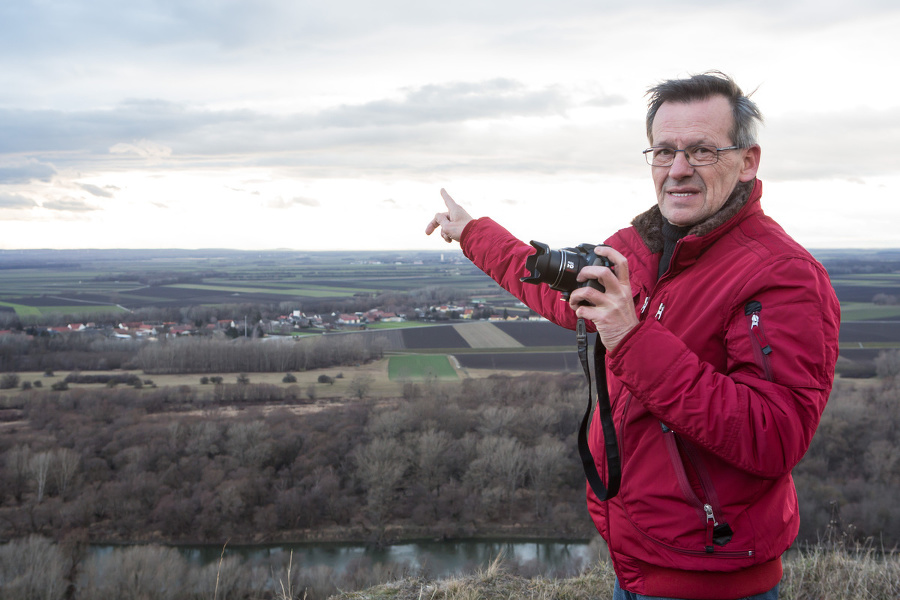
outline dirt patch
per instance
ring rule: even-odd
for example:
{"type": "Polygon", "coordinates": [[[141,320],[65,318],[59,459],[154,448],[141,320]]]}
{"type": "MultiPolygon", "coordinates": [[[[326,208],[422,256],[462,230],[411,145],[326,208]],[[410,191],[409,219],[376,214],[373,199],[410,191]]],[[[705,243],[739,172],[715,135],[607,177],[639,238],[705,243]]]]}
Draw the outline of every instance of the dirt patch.
{"type": "Polygon", "coordinates": [[[474,322],[454,325],[453,327],[465,340],[471,348],[519,348],[524,346],[510,335],[502,331],[492,323],[484,321],[474,322]]]}

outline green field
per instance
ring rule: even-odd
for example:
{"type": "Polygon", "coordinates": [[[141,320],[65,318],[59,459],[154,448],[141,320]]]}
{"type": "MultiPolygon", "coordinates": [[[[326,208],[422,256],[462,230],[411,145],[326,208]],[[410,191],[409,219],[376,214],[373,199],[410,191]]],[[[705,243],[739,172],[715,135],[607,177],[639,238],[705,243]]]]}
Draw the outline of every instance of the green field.
{"type": "Polygon", "coordinates": [[[841,318],[843,322],[888,319],[900,317],[900,305],[876,305],[871,303],[853,302],[847,302],[841,304],[841,318]]]}
{"type": "Polygon", "coordinates": [[[421,380],[433,377],[440,379],[457,379],[458,375],[446,355],[405,355],[391,357],[389,361],[388,372],[389,379],[393,381],[408,380],[421,380]]]}
{"type": "Polygon", "coordinates": [[[425,327],[435,325],[431,322],[421,321],[402,321],[400,322],[381,322],[371,323],[366,326],[367,329],[372,330],[395,329],[399,329],[413,327],[425,327]]]}

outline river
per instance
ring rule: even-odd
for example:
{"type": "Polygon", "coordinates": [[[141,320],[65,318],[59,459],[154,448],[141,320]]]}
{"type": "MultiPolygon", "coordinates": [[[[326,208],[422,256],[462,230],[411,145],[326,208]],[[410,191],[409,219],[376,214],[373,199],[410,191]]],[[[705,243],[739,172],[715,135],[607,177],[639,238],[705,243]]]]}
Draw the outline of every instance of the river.
{"type": "MultiPolygon", "coordinates": [[[[310,543],[234,546],[225,545],[224,555],[238,555],[249,563],[276,561],[286,563],[288,555],[296,569],[326,566],[340,574],[358,564],[376,564],[395,566],[433,577],[440,577],[470,572],[486,567],[502,553],[504,563],[525,567],[531,572],[556,575],[575,574],[596,559],[596,549],[586,541],[525,540],[455,540],[451,541],[422,541],[378,547],[364,544],[334,543],[310,543]]],[[[208,564],[218,561],[224,552],[222,546],[206,545],[176,547],[193,564],[208,564]]],[[[96,546],[93,551],[101,554],[113,550],[113,546],[96,546]]]]}

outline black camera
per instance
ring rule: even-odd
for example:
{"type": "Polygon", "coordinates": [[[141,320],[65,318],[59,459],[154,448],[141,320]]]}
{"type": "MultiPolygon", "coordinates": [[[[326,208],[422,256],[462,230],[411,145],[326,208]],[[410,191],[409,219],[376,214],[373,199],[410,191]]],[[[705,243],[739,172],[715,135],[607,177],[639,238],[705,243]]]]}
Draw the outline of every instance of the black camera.
{"type": "Polygon", "coordinates": [[[563,292],[563,296],[566,300],[574,289],[588,286],[605,293],[605,287],[593,278],[585,282],[578,282],[576,278],[581,269],[586,266],[605,266],[611,268],[615,265],[607,258],[594,253],[595,244],[581,244],[574,248],[565,248],[558,250],[551,250],[547,244],[531,241],[531,245],[536,249],[536,253],[526,258],[526,267],[530,272],[530,276],[521,278],[521,282],[536,284],[546,283],[553,289],[563,292]]]}

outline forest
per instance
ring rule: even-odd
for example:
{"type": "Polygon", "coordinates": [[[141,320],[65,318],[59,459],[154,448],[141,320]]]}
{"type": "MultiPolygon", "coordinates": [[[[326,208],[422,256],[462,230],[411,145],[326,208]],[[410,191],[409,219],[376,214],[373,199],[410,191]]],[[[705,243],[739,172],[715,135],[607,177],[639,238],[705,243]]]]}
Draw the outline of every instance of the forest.
{"type": "MultiPolygon", "coordinates": [[[[501,531],[523,535],[586,538],[593,534],[583,508],[583,484],[573,438],[585,389],[579,375],[544,375],[469,379],[456,384],[432,382],[404,384],[402,397],[391,401],[364,399],[314,411],[304,411],[305,397],[275,394],[264,384],[219,383],[202,392],[178,388],[138,389],[127,386],[59,391],[33,389],[7,398],[4,414],[12,413],[0,439],[1,480],[0,539],[40,534],[59,539],[80,530],[92,540],[211,542],[293,539],[356,539],[381,543],[416,537],[464,537],[501,531]]],[[[838,380],[809,452],[794,472],[804,514],[800,541],[814,543],[832,519],[840,518],[847,533],[857,539],[873,538],[888,549],[900,543],[900,439],[900,389],[896,373],[897,351],[880,360],[878,380],[838,380]]]]}
{"type": "MultiPolygon", "coordinates": [[[[141,389],[120,385],[99,389],[33,389],[5,396],[4,414],[10,416],[0,437],[0,538],[7,540],[54,540],[59,551],[92,542],[259,543],[287,540],[357,540],[380,544],[415,538],[462,538],[493,535],[587,539],[594,534],[585,510],[583,477],[575,452],[575,431],[585,392],[582,377],[571,374],[543,374],[517,377],[495,376],[452,383],[432,381],[404,383],[402,396],[391,400],[363,398],[313,411],[299,398],[273,396],[269,388],[251,383],[218,383],[202,391],[174,388],[141,389]]],[[[878,379],[838,380],[813,444],[795,472],[803,519],[798,544],[816,544],[828,532],[838,531],[846,540],[891,549],[900,542],[900,508],[895,501],[900,491],[900,405],[899,352],[884,352],[877,361],[878,379]]],[[[373,573],[355,573],[362,583],[372,583],[373,573]]]]}

